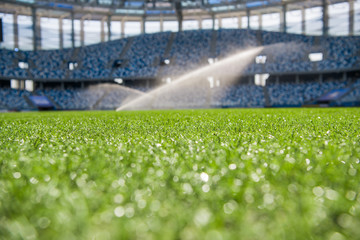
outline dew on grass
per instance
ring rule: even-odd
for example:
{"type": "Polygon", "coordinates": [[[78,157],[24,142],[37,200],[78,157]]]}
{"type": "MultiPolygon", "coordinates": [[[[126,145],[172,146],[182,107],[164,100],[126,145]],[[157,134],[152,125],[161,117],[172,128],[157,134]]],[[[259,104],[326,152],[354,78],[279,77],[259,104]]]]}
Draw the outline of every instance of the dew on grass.
{"type": "Polygon", "coordinates": [[[14,178],[17,179],[21,178],[21,173],[19,172],[14,172],[13,175],[14,178]]]}
{"type": "Polygon", "coordinates": [[[348,200],[353,201],[355,200],[356,196],[356,192],[354,191],[347,191],[345,196],[348,200]]]}
{"type": "Polygon", "coordinates": [[[178,176],[174,176],[173,179],[174,182],[178,182],[179,181],[179,177],[178,176]]]}
{"type": "Polygon", "coordinates": [[[47,182],[48,182],[52,179],[51,178],[49,175],[45,175],[44,177],[44,181],[47,182]]]}
{"type": "Polygon", "coordinates": [[[229,169],[231,170],[235,170],[236,168],[236,164],[233,163],[229,165],[229,169]]]}
{"type": "Polygon", "coordinates": [[[332,189],[326,189],[325,194],[326,198],[330,200],[337,200],[338,196],[339,196],[338,192],[332,189]]]}
{"type": "Polygon", "coordinates": [[[71,172],[73,173],[70,173],[70,179],[73,180],[77,177],[77,174],[75,172],[71,172]]]}
{"type": "Polygon", "coordinates": [[[252,180],[255,182],[259,182],[260,181],[260,177],[257,175],[259,174],[257,174],[253,172],[254,173],[250,173],[252,174],[250,175],[252,180]]]}
{"type": "Polygon", "coordinates": [[[185,194],[192,194],[193,190],[192,186],[188,183],[184,183],[182,186],[183,190],[185,194]]]}
{"type": "Polygon", "coordinates": [[[158,200],[153,200],[150,205],[150,207],[151,211],[156,212],[160,209],[161,205],[160,201],[158,200]]]}
{"type": "Polygon", "coordinates": [[[124,198],[122,194],[117,194],[113,197],[115,198],[113,199],[115,203],[120,204],[124,201],[124,198]]]}
{"type": "Polygon", "coordinates": [[[210,211],[206,208],[201,208],[196,211],[193,219],[194,223],[198,226],[204,226],[208,224],[210,220],[212,215],[210,211]]]}
{"type": "Polygon", "coordinates": [[[209,175],[207,173],[203,172],[200,174],[201,181],[202,180],[204,182],[208,182],[209,178],[209,175]]]}
{"type": "Polygon", "coordinates": [[[331,234],[329,238],[329,240],[344,240],[346,239],[342,234],[338,232],[335,232],[331,234]]]}
{"type": "Polygon", "coordinates": [[[120,217],[124,216],[125,212],[125,209],[121,206],[119,206],[115,208],[114,211],[115,216],[120,218],[120,217]]]}
{"type": "Polygon", "coordinates": [[[49,226],[51,222],[49,218],[45,217],[42,217],[38,219],[38,223],[37,221],[39,227],[43,229],[45,229],[49,226]]]}
{"type": "Polygon", "coordinates": [[[29,181],[30,181],[31,184],[37,184],[39,182],[35,177],[31,177],[29,181]]]}
{"type": "Polygon", "coordinates": [[[210,191],[210,186],[208,184],[204,184],[202,187],[202,191],[206,193],[210,191]]]}
{"type": "Polygon", "coordinates": [[[353,168],[351,168],[348,170],[348,174],[351,176],[355,176],[357,172],[357,170],[353,168]]]}
{"type": "Polygon", "coordinates": [[[156,171],[157,178],[158,177],[159,177],[163,176],[164,172],[160,169],[156,171]]]}
{"type": "Polygon", "coordinates": [[[132,218],[134,216],[135,212],[134,208],[130,205],[128,206],[126,206],[125,211],[125,216],[128,218],[132,218]]]}
{"type": "Polygon", "coordinates": [[[234,184],[237,186],[242,186],[243,185],[243,181],[239,179],[234,179],[234,184]]]}
{"type": "Polygon", "coordinates": [[[322,187],[318,186],[316,187],[314,187],[312,191],[315,196],[320,197],[321,197],[325,192],[322,187]]]}
{"type": "Polygon", "coordinates": [[[296,185],[294,184],[289,184],[288,187],[288,191],[292,193],[296,193],[298,189],[296,185]]]}
{"type": "Polygon", "coordinates": [[[147,203],[144,199],[141,199],[139,200],[137,206],[138,204],[138,208],[143,209],[146,207],[147,203]]]}
{"type": "Polygon", "coordinates": [[[61,193],[60,190],[54,187],[53,189],[52,187],[49,191],[49,195],[55,198],[59,197],[61,193]]]}
{"type": "Polygon", "coordinates": [[[274,195],[270,194],[271,193],[266,193],[263,197],[264,204],[266,205],[270,205],[274,203],[274,195]]]}
{"type": "Polygon", "coordinates": [[[252,194],[253,193],[247,192],[246,191],[244,197],[246,202],[249,203],[249,204],[254,202],[254,198],[252,194]]]}
{"type": "Polygon", "coordinates": [[[224,213],[228,214],[232,214],[237,207],[238,204],[233,200],[232,200],[228,202],[223,205],[223,207],[224,213]]]}
{"type": "Polygon", "coordinates": [[[348,214],[344,213],[340,215],[337,219],[338,224],[343,228],[350,228],[354,223],[353,217],[348,214]]]}

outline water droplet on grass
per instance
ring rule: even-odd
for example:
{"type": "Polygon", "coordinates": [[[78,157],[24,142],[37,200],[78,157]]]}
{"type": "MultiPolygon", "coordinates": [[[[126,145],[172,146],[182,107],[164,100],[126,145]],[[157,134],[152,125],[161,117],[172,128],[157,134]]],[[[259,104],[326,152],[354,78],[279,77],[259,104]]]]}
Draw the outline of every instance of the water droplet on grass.
{"type": "Polygon", "coordinates": [[[353,217],[349,215],[344,213],[345,214],[341,214],[337,219],[338,224],[343,228],[348,228],[352,226],[354,222],[353,219],[353,217]]]}
{"type": "Polygon", "coordinates": [[[208,184],[204,184],[202,187],[202,191],[206,193],[210,191],[210,186],[208,184]]]}
{"type": "Polygon", "coordinates": [[[345,238],[342,234],[338,232],[334,232],[330,237],[329,240],[344,240],[345,238]]]}
{"type": "Polygon", "coordinates": [[[235,209],[236,209],[237,205],[238,204],[234,201],[232,200],[224,204],[223,209],[226,214],[232,214],[235,209]]]}
{"type": "Polygon", "coordinates": [[[29,181],[31,182],[29,183],[36,184],[39,182],[36,178],[32,177],[32,179],[31,177],[29,181]]]}
{"type": "Polygon", "coordinates": [[[124,208],[121,206],[117,207],[116,207],[114,211],[114,213],[116,217],[120,217],[124,216],[125,212],[124,208]]]}
{"type": "Polygon", "coordinates": [[[265,205],[270,205],[274,203],[274,196],[271,194],[268,193],[264,195],[263,200],[265,205]]]}
{"type": "Polygon", "coordinates": [[[192,186],[188,183],[184,183],[182,187],[185,194],[191,194],[193,191],[192,186]]]}
{"type": "Polygon", "coordinates": [[[50,224],[52,222],[46,217],[41,217],[40,219],[39,217],[38,223],[37,221],[39,227],[43,229],[47,228],[50,224]]]}
{"type": "Polygon", "coordinates": [[[339,194],[334,190],[330,189],[327,189],[325,195],[327,199],[332,200],[337,200],[339,194]]]}
{"type": "Polygon", "coordinates": [[[128,218],[132,218],[134,216],[135,212],[134,208],[131,206],[127,206],[125,210],[125,216],[128,218]]]}
{"type": "Polygon", "coordinates": [[[14,171],[13,176],[15,179],[19,179],[21,177],[21,173],[19,172],[15,172],[14,171]]]}
{"type": "Polygon", "coordinates": [[[207,173],[203,172],[200,174],[200,176],[201,180],[205,182],[208,182],[209,178],[209,175],[207,173]]]}
{"type": "Polygon", "coordinates": [[[196,212],[193,220],[195,224],[199,226],[203,226],[207,225],[210,220],[212,214],[211,213],[208,209],[204,208],[197,210],[196,212]]]}
{"type": "Polygon", "coordinates": [[[121,204],[122,203],[124,199],[123,195],[119,194],[116,194],[114,197],[114,202],[118,204],[121,204]]]}
{"type": "Polygon", "coordinates": [[[355,200],[356,196],[356,192],[352,191],[348,191],[345,196],[348,200],[352,201],[355,200]]]}
{"type": "Polygon", "coordinates": [[[235,170],[236,168],[236,164],[233,163],[229,165],[229,169],[231,170],[235,170]]]}
{"type": "Polygon", "coordinates": [[[138,207],[141,209],[145,208],[147,204],[145,200],[144,199],[140,199],[138,202],[138,207]]]}
{"type": "Polygon", "coordinates": [[[315,196],[320,197],[324,194],[324,190],[319,186],[315,187],[314,187],[312,191],[315,196]]]}

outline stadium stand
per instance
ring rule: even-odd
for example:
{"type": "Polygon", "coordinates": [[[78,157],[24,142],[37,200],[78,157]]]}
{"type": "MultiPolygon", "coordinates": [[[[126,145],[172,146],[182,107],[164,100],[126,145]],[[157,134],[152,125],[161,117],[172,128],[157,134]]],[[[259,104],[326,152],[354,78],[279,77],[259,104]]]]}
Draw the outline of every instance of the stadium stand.
{"type": "MultiPolygon", "coordinates": [[[[259,32],[253,30],[231,29],[221,29],[217,31],[216,50],[216,56],[211,56],[210,50],[212,30],[199,30],[180,32],[176,34],[170,53],[171,63],[163,72],[163,76],[175,75],[198,67],[206,63],[209,57],[216,57],[221,58],[238,50],[262,44],[266,46],[263,53],[268,59],[264,67],[253,64],[247,69],[247,73],[255,73],[266,72],[270,73],[301,72],[316,70],[331,70],[348,69],[359,67],[360,37],[319,37],[322,48],[320,50],[324,52],[325,58],[316,64],[309,61],[308,54],[319,49],[315,42],[315,37],[301,35],[262,31],[259,39],[259,32]]],[[[124,39],[73,49],[40,51],[34,52],[30,51],[16,52],[2,49],[0,60],[1,77],[10,78],[56,79],[109,79],[113,77],[153,78],[157,76],[157,71],[160,65],[160,60],[163,56],[171,33],[146,34],[135,37],[130,49],[125,53],[124,59],[129,63],[112,72],[113,62],[118,59],[128,39],[124,39]],[[19,68],[18,61],[26,61],[29,65],[29,71],[19,68]],[[71,71],[67,68],[69,62],[78,62],[78,67],[71,71]]]]}
{"type": "Polygon", "coordinates": [[[351,89],[347,95],[346,95],[338,101],[335,103],[340,106],[349,106],[360,105],[360,79],[358,79],[351,85],[351,89]]]}
{"type": "Polygon", "coordinates": [[[33,108],[28,104],[26,100],[26,96],[30,96],[32,94],[29,92],[24,90],[20,90],[8,88],[1,88],[0,91],[0,106],[1,108],[15,111],[24,110],[32,110],[33,108]]]}
{"type": "Polygon", "coordinates": [[[298,84],[294,83],[276,84],[272,84],[267,87],[269,93],[270,101],[271,106],[276,107],[297,107],[310,102],[314,100],[332,89],[337,88],[345,87],[349,83],[345,81],[330,81],[321,83],[320,82],[300,83],[298,84]]]}
{"type": "MultiPolygon", "coordinates": [[[[177,76],[191,70],[207,64],[208,57],[220,59],[238,50],[261,45],[266,46],[260,55],[266,55],[266,62],[250,64],[244,72],[245,76],[264,73],[275,74],[283,74],[287,73],[298,74],[312,72],[336,72],[360,68],[360,37],[335,37],[309,36],[276,32],[261,31],[238,29],[221,29],[215,32],[211,30],[196,30],[173,33],[168,32],[142,35],[132,38],[127,38],[73,49],[30,51],[20,51],[0,50],[0,78],[5,79],[30,79],[62,82],[97,81],[111,81],[115,78],[134,79],[152,79],[177,76]],[[323,52],[324,59],[317,62],[311,62],[308,56],[310,52],[323,52]],[[164,58],[166,50],[170,61],[170,65],[162,65],[160,61],[164,58]],[[118,59],[123,63],[119,66],[113,66],[118,59]],[[27,63],[28,68],[21,68],[21,62],[27,63]],[[70,63],[76,63],[72,69],[68,68],[70,63]],[[210,46],[215,43],[215,50],[210,46]]],[[[210,101],[209,93],[201,88],[194,87],[190,89],[188,96],[195,94],[197,99],[189,99],[185,102],[197,101],[199,103],[180,107],[198,107],[206,104],[216,107],[244,107],[285,106],[300,106],[312,101],[335,88],[342,88],[351,84],[346,81],[313,81],[302,83],[291,83],[285,82],[268,84],[266,88],[251,84],[226,87],[219,91],[213,88],[210,101]],[[268,104],[264,95],[264,91],[268,93],[268,104]]],[[[57,88],[37,89],[33,94],[24,90],[0,89],[1,99],[0,107],[10,109],[27,110],[31,109],[24,98],[32,94],[45,95],[54,101],[60,109],[91,109],[95,106],[101,109],[109,109],[114,108],[113,102],[125,98],[114,92],[105,98],[102,93],[82,88],[71,87],[64,90],[57,88]],[[98,102],[102,96],[104,101],[98,102]]],[[[350,92],[337,102],[338,105],[353,102],[359,102],[359,80],[353,84],[350,92]]],[[[158,107],[166,107],[166,101],[175,100],[177,95],[170,91],[159,100],[158,107]]],[[[148,91],[150,87],[136,86],[142,91],[148,91]]],[[[187,96],[179,96],[184,101],[187,96]]]]}
{"type": "Polygon", "coordinates": [[[129,63],[124,67],[119,68],[113,73],[112,77],[139,77],[137,78],[147,77],[149,78],[156,77],[161,57],[163,56],[168,41],[170,36],[169,32],[162,33],[147,35],[142,35],[135,38],[132,45],[126,53],[124,57],[129,63]]]}

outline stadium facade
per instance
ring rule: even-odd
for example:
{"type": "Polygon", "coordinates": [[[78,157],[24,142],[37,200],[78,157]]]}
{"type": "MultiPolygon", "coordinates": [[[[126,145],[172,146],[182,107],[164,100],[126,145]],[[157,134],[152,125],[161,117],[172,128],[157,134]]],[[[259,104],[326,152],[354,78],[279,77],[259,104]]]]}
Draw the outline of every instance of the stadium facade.
{"type": "MultiPolygon", "coordinates": [[[[218,89],[226,76],[206,76],[207,86],[197,86],[195,95],[204,96],[210,107],[255,107],[300,106],[318,104],[337,106],[358,106],[360,101],[360,1],[279,1],[224,1],[220,0],[168,1],[73,0],[51,1],[20,0],[16,1],[1,1],[0,6],[3,37],[1,44],[0,75],[1,97],[0,108],[18,110],[34,109],[31,96],[46,96],[56,109],[115,109],[125,98],[123,92],[114,92],[90,88],[94,84],[115,82],[146,92],[161,84],[169,83],[183,73],[220,60],[234,52],[252,47],[266,46],[241,75],[236,76],[236,82],[231,86],[223,87],[220,93],[218,89]]],[[[194,104],[188,107],[202,107],[194,104]]]]}

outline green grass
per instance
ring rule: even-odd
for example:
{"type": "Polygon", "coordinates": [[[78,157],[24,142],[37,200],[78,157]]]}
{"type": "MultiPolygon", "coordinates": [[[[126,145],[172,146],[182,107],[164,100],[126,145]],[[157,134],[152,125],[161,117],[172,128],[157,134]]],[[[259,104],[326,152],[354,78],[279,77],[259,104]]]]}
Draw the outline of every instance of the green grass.
{"type": "Polygon", "coordinates": [[[0,239],[219,239],[360,239],[360,109],[255,109],[112,112],[64,112],[0,114],[0,239]]]}

